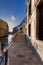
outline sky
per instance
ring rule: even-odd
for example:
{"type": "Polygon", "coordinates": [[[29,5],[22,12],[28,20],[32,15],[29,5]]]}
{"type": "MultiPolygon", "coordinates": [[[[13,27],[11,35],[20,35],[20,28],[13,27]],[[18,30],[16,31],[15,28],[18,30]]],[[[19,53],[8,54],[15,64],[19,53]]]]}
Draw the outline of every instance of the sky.
{"type": "Polygon", "coordinates": [[[14,29],[12,28],[20,24],[24,18],[25,16],[25,0],[0,0],[0,19],[4,20],[8,23],[9,27],[9,30],[12,31],[14,29]]]}

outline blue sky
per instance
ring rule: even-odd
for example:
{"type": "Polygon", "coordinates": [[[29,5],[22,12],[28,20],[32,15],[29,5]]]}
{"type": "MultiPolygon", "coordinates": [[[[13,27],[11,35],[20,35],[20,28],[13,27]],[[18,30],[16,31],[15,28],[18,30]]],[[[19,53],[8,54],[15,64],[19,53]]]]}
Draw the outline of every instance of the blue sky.
{"type": "Polygon", "coordinates": [[[20,25],[20,22],[24,19],[25,15],[25,0],[0,0],[0,19],[2,19],[8,22],[8,23],[11,31],[12,29],[12,28],[18,25],[19,23],[20,25]]]}

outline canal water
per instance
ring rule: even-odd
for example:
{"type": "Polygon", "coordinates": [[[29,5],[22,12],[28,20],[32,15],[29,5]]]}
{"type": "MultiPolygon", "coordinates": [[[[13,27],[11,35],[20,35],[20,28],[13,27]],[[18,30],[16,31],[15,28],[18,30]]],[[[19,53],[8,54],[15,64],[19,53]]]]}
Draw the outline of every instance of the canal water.
{"type": "MultiPolygon", "coordinates": [[[[5,48],[7,44],[6,43],[8,43],[9,45],[12,40],[13,35],[9,35],[7,40],[6,38],[0,41],[3,43],[5,43],[5,44],[5,48]]],[[[0,55],[0,65],[5,65],[5,58],[3,54],[2,58],[0,55]]]]}
{"type": "Polygon", "coordinates": [[[9,35],[8,38],[8,43],[9,45],[12,40],[13,36],[13,35],[9,35]]]}

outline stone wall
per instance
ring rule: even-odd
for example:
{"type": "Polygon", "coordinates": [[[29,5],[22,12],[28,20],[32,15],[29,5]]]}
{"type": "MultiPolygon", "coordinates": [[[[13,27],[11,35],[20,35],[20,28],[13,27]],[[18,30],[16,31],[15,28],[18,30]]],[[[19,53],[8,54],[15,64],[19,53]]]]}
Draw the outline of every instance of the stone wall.
{"type": "Polygon", "coordinates": [[[36,35],[37,37],[36,30],[37,30],[39,29],[35,26],[37,26],[37,22],[36,13],[38,16],[36,9],[38,8],[36,8],[34,3],[33,5],[34,1],[35,0],[32,0],[32,12],[31,19],[32,19],[31,24],[31,38],[32,44],[38,53],[40,57],[42,60],[43,62],[43,41],[39,40],[37,40],[37,38],[36,35]]]}
{"type": "MultiPolygon", "coordinates": [[[[38,33],[37,35],[38,31],[37,33],[38,29],[38,26],[37,28],[38,24],[36,15],[38,15],[37,11],[37,7],[36,7],[39,3],[40,1],[36,3],[38,4],[35,4],[35,0],[32,0],[31,3],[31,16],[29,17],[29,21],[28,25],[31,24],[31,37],[30,38],[33,46],[39,55],[43,62],[43,40],[41,41],[42,40],[37,40],[37,39],[38,33]],[[36,32],[36,30],[37,30],[37,31],[36,32]]],[[[29,31],[28,30],[28,32],[29,32],[29,31]]],[[[28,35],[28,37],[29,37],[29,36],[28,35]]]]}

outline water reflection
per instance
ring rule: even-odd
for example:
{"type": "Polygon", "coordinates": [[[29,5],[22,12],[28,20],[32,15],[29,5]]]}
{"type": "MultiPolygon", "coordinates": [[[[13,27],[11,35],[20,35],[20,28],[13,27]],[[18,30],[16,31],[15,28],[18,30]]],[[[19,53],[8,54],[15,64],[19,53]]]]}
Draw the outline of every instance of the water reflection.
{"type": "MultiPolygon", "coordinates": [[[[3,52],[4,49],[6,49],[7,46],[8,46],[8,44],[10,44],[11,41],[12,40],[13,35],[9,35],[8,37],[2,37],[2,38],[0,38],[0,53],[3,52]]],[[[8,59],[8,50],[4,53],[4,56],[3,53],[2,53],[2,55],[0,54],[0,63],[1,63],[1,65],[6,65],[8,59]],[[1,57],[3,57],[3,59],[2,62],[1,62],[1,57]],[[3,56],[2,55],[3,55],[3,56]]]]}
{"type": "Polygon", "coordinates": [[[8,38],[8,44],[9,42],[9,45],[12,40],[13,35],[9,35],[8,38]]]}
{"type": "Polygon", "coordinates": [[[5,53],[4,50],[4,48],[5,50],[7,46],[8,48],[8,37],[1,37],[0,40],[0,48],[1,46],[0,50],[1,54],[0,55],[0,65],[2,65],[2,64],[6,65],[8,58],[7,60],[8,54],[8,49],[5,53]],[[1,60],[2,58],[2,62],[1,60]],[[4,63],[5,63],[6,64],[4,64],[4,63]]]}

